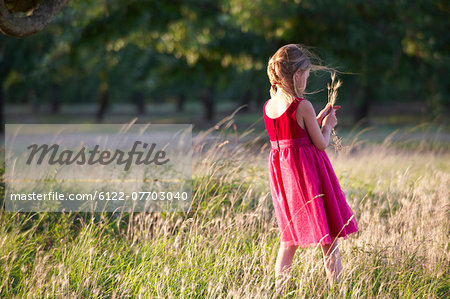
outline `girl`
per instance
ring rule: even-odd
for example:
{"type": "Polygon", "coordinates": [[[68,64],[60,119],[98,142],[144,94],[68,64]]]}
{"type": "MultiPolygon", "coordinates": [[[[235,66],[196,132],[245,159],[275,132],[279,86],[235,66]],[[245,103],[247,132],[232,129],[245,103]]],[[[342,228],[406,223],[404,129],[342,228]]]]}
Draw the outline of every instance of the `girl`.
{"type": "Polygon", "coordinates": [[[282,47],[270,58],[267,71],[272,86],[270,92],[272,98],[265,102],[263,110],[265,126],[272,146],[269,158],[269,171],[271,194],[281,238],[281,242],[275,269],[278,290],[283,281],[280,277],[289,272],[297,246],[304,248],[320,245],[323,252],[324,262],[331,285],[341,283],[342,266],[337,241],[338,236],[347,239],[349,234],[358,231],[357,222],[346,200],[325,150],[329,142],[331,129],[337,125],[335,112],[340,106],[331,107],[327,105],[316,117],[312,104],[303,97],[310,70],[328,69],[311,64],[311,54],[300,45],[290,44],[282,47]]]}

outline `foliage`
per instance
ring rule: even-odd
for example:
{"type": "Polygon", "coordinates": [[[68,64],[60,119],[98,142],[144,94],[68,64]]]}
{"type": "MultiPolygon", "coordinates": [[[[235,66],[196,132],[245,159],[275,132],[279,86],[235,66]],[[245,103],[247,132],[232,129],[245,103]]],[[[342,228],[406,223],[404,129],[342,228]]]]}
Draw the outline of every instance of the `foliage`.
{"type": "MultiPolygon", "coordinates": [[[[267,60],[279,46],[288,43],[302,43],[313,47],[326,63],[352,75],[345,75],[341,98],[357,107],[375,102],[412,101],[426,101],[433,117],[439,115],[450,104],[448,75],[450,63],[448,51],[449,38],[445,31],[448,26],[450,9],[447,2],[438,0],[354,1],[309,0],[285,1],[266,0],[250,1],[224,0],[220,1],[198,0],[161,2],[152,0],[138,1],[113,0],[105,1],[72,1],[43,32],[20,40],[0,35],[0,77],[6,101],[12,103],[36,101],[40,103],[52,102],[51,85],[60,86],[61,101],[69,103],[89,103],[98,97],[99,90],[107,88],[112,102],[130,101],[134,92],[143,92],[147,101],[159,101],[185,95],[189,101],[197,100],[208,87],[217,99],[240,102],[247,95],[261,103],[268,93],[269,85],[265,72],[267,60]]],[[[312,85],[322,90],[325,86],[324,78],[318,77],[312,85]]],[[[312,99],[325,99],[325,94],[319,93],[312,99]]]]}

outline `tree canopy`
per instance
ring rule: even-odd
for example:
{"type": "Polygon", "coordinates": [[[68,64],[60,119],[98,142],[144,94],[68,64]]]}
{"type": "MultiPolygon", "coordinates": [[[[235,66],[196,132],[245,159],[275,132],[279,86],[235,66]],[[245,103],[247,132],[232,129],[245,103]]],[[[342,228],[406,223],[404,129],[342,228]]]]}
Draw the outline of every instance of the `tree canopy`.
{"type": "MultiPolygon", "coordinates": [[[[214,102],[225,100],[240,103],[245,99],[263,102],[268,96],[269,84],[266,74],[267,61],[277,48],[288,43],[299,43],[311,46],[323,58],[323,62],[351,75],[345,75],[341,99],[354,105],[356,120],[365,116],[372,102],[425,101],[433,116],[438,116],[449,103],[449,36],[445,29],[449,27],[449,6],[447,1],[430,0],[404,1],[376,1],[312,0],[282,1],[268,0],[246,1],[228,0],[212,1],[208,0],[166,1],[145,0],[141,1],[118,0],[98,1],[70,1],[53,19],[44,30],[21,39],[0,35],[0,74],[3,96],[7,103],[28,102],[35,98],[42,102],[57,102],[78,103],[98,101],[100,119],[103,111],[114,102],[129,101],[157,101],[173,99],[200,100],[205,104],[205,118],[214,118],[214,102]]],[[[1,22],[7,13],[11,19],[23,17],[14,14],[28,9],[4,0],[0,2],[1,22]]],[[[325,86],[326,77],[318,77],[314,86],[325,86]]],[[[44,7],[41,2],[32,15],[44,7]]],[[[7,29],[0,23],[1,31],[8,34],[7,29]]],[[[327,97],[324,92],[316,97],[327,97]]]]}

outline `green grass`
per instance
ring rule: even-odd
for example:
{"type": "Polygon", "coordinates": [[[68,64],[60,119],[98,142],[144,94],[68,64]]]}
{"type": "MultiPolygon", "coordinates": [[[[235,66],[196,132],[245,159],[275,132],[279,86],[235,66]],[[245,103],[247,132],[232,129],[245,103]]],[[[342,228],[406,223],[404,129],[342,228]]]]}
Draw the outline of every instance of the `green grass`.
{"type": "MultiPolygon", "coordinates": [[[[228,144],[220,145],[218,140],[205,153],[196,148],[193,169],[193,209],[187,213],[138,213],[119,216],[109,213],[28,213],[0,212],[0,297],[55,297],[132,298],[136,297],[165,298],[271,298],[275,291],[274,269],[279,242],[279,235],[270,195],[267,164],[269,151],[265,135],[247,137],[234,134],[230,122],[215,133],[228,140],[228,144]]],[[[330,147],[328,152],[348,201],[354,212],[360,231],[339,242],[343,265],[343,284],[340,290],[329,291],[321,250],[317,248],[299,249],[294,258],[290,284],[283,298],[449,298],[449,210],[450,156],[446,142],[419,142],[412,145],[390,139],[369,142],[354,133],[343,135],[345,148],[336,154],[330,147]]]]}

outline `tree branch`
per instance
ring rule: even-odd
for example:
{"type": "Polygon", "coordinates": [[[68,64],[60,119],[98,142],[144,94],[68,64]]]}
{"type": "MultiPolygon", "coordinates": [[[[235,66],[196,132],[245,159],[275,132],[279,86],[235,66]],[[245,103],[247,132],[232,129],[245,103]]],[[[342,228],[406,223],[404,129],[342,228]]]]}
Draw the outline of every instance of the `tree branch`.
{"type": "Polygon", "coordinates": [[[8,10],[5,4],[5,0],[0,0],[0,32],[6,35],[20,38],[34,34],[44,29],[47,24],[53,19],[55,15],[59,13],[64,6],[66,6],[69,0],[42,0],[38,5],[31,13],[30,15],[22,17],[12,13],[8,10]]]}

